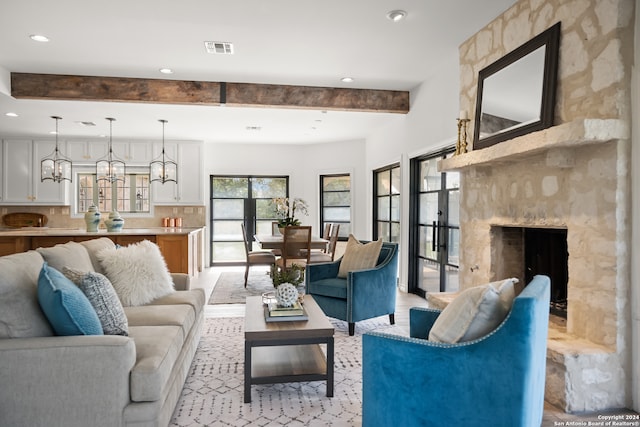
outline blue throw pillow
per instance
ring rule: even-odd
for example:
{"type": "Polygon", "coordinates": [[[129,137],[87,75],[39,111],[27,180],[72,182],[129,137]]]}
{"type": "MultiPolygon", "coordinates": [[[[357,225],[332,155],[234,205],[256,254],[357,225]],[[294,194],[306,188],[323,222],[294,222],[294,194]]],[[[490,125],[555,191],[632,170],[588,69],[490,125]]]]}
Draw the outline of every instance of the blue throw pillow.
{"type": "Polygon", "coordinates": [[[57,335],[103,335],[103,330],[95,310],[83,292],[60,272],[51,267],[45,261],[39,275],[38,284],[38,298],[39,304],[57,335]]]}

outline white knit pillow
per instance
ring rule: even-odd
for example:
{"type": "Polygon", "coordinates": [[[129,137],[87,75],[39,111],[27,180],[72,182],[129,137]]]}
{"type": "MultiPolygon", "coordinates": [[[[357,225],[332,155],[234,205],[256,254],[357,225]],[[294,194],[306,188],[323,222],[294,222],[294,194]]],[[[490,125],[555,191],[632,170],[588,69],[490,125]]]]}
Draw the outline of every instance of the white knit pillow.
{"type": "Polygon", "coordinates": [[[463,291],[442,311],[434,323],[429,333],[429,341],[448,343],[453,343],[469,341],[480,338],[495,329],[506,317],[511,308],[515,295],[514,285],[519,281],[515,277],[470,288],[463,291]]]}
{"type": "Polygon", "coordinates": [[[157,245],[147,240],[124,247],[103,249],[96,255],[107,277],[111,282],[123,306],[137,306],[146,304],[156,299],[174,292],[173,282],[163,257],[157,245]]]}

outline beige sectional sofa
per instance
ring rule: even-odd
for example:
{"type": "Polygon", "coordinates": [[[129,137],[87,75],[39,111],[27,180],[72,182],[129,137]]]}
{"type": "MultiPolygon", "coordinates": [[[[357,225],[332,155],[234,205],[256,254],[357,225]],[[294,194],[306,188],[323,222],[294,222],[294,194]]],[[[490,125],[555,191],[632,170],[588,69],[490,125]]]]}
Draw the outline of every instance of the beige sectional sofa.
{"type": "Polygon", "coordinates": [[[201,335],[205,298],[203,289],[190,289],[187,275],[172,275],[176,291],[142,306],[124,307],[128,323],[128,336],[105,335],[56,336],[38,303],[37,282],[44,262],[58,270],[66,266],[81,269],[87,265],[79,265],[88,253],[92,270],[101,272],[96,256],[99,250],[114,245],[107,237],[79,243],[72,242],[51,248],[0,257],[0,426],[80,426],[165,426],[169,423],[187,375],[201,335]]]}

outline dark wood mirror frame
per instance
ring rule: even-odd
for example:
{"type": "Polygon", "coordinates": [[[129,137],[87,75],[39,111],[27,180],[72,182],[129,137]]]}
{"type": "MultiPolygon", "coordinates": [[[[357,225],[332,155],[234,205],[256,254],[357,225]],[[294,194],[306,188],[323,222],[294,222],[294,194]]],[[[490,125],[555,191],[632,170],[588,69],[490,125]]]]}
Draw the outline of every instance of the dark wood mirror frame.
{"type": "Polygon", "coordinates": [[[530,40],[483,69],[479,72],[478,81],[474,128],[473,149],[482,149],[525,134],[547,128],[553,125],[555,104],[560,35],[560,21],[530,40]],[[480,139],[480,126],[482,115],[482,101],[484,80],[528,55],[542,46],[545,46],[544,75],[542,81],[542,94],[539,118],[538,120],[512,129],[495,133],[480,139]]]}

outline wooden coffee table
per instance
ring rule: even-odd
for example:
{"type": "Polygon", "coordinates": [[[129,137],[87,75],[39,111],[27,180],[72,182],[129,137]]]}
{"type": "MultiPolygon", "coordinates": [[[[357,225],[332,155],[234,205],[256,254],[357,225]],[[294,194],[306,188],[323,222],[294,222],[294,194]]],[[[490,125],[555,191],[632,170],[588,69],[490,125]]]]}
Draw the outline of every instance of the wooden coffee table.
{"type": "Polygon", "coordinates": [[[245,327],[244,403],[251,403],[251,384],[269,384],[308,381],[326,381],[326,397],[333,397],[334,375],[334,327],[310,295],[304,295],[304,307],[308,317],[308,321],[265,322],[264,309],[261,296],[246,297],[245,327]],[[326,343],[326,357],[320,345],[326,343]]]}

